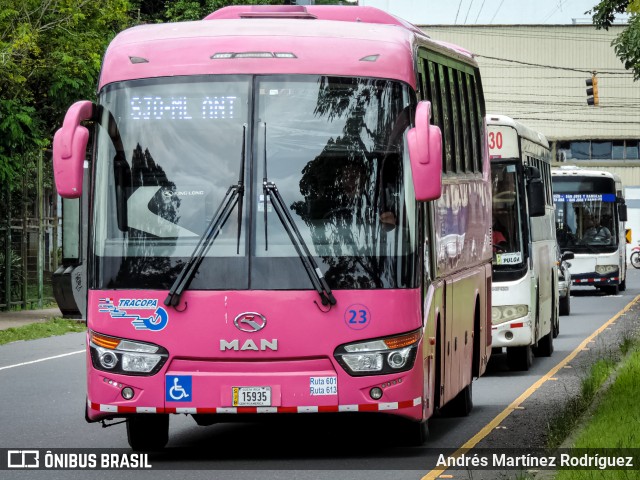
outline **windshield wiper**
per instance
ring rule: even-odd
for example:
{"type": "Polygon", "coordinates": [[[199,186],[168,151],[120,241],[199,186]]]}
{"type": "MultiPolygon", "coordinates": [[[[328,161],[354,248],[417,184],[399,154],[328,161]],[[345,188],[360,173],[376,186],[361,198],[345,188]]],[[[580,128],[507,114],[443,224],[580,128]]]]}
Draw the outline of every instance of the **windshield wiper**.
{"type": "Polygon", "coordinates": [[[265,250],[268,250],[267,227],[267,200],[270,199],[273,207],[279,219],[290,239],[304,267],[311,282],[321,298],[321,302],[323,306],[329,305],[329,309],[336,304],[336,300],[323,274],[311,253],[285,203],[275,183],[268,180],[267,169],[266,128],[266,123],[264,123],[264,163],[263,190],[265,233],[265,250]]]}
{"type": "Polygon", "coordinates": [[[243,198],[245,189],[244,182],[245,163],[246,153],[245,147],[246,141],[246,125],[243,126],[241,162],[238,183],[229,187],[222,202],[219,206],[187,262],[182,269],[171,287],[164,301],[164,305],[176,307],[179,303],[182,293],[190,284],[205,256],[219,234],[236,205],[238,205],[238,219],[237,250],[239,254],[239,248],[241,232],[243,198]]]}

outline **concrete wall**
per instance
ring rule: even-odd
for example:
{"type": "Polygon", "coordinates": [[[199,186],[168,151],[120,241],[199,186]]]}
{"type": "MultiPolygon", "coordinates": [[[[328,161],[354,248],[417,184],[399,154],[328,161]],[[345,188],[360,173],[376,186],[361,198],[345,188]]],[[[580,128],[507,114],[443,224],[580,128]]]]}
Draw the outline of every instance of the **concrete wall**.
{"type": "Polygon", "coordinates": [[[474,53],[480,65],[488,113],[506,114],[545,134],[550,140],[613,139],[640,138],[640,82],[633,82],[632,77],[615,55],[611,42],[622,30],[623,26],[614,26],[609,31],[597,30],[591,25],[428,25],[419,27],[433,38],[461,45],[474,53]],[[592,70],[598,72],[600,100],[600,107],[587,106],[585,79],[591,77],[592,70]]]}

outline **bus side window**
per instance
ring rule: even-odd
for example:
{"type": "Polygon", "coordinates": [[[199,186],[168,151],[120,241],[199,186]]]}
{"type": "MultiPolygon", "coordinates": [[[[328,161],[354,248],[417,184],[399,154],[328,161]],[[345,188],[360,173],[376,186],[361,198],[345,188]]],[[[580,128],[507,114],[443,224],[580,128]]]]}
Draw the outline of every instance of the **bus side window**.
{"type": "Polygon", "coordinates": [[[485,141],[484,134],[485,131],[483,127],[484,123],[484,116],[480,104],[479,94],[478,92],[479,86],[475,78],[476,77],[471,77],[471,90],[473,98],[475,117],[478,125],[476,143],[477,149],[479,153],[477,160],[479,162],[478,171],[482,173],[483,163],[483,157],[482,153],[484,150],[484,145],[485,141]]]}
{"type": "Polygon", "coordinates": [[[470,152],[472,156],[473,168],[474,172],[480,172],[482,163],[481,149],[479,147],[478,138],[479,134],[478,132],[479,128],[478,121],[475,111],[475,100],[474,87],[471,80],[471,76],[469,74],[465,74],[465,79],[467,95],[468,118],[470,123],[470,135],[469,140],[471,143],[471,147],[470,152]]]}
{"type": "Polygon", "coordinates": [[[443,148],[445,159],[444,172],[450,173],[455,171],[453,144],[454,139],[453,134],[452,119],[450,103],[451,101],[449,93],[449,84],[447,74],[448,73],[442,65],[438,64],[438,68],[441,91],[443,119],[443,129],[444,150],[443,148]]]}
{"type": "Polygon", "coordinates": [[[459,93],[461,117],[461,126],[463,147],[465,171],[468,172],[473,172],[475,169],[474,161],[472,155],[472,149],[470,145],[471,137],[470,116],[467,101],[468,97],[467,93],[466,78],[467,75],[463,72],[457,70],[457,83],[459,87],[459,93]]]}
{"type": "Polygon", "coordinates": [[[461,138],[462,134],[461,129],[458,88],[456,70],[452,68],[448,68],[448,78],[450,90],[450,100],[452,108],[451,114],[453,130],[455,169],[455,171],[459,173],[464,171],[464,166],[462,157],[461,138]]]}

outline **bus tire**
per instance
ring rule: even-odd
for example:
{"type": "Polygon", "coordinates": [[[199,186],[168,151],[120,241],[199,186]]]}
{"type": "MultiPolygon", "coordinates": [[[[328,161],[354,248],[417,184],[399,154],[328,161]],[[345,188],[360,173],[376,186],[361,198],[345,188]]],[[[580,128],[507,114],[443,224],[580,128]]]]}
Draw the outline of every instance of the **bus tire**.
{"type": "Polygon", "coordinates": [[[566,316],[570,315],[570,296],[568,293],[566,296],[559,299],[559,311],[560,315],[566,316]]]}
{"type": "Polygon", "coordinates": [[[445,405],[441,411],[445,416],[452,417],[461,417],[468,416],[473,408],[472,391],[472,383],[471,383],[465,387],[451,400],[445,405]]]}
{"type": "Polygon", "coordinates": [[[402,443],[408,446],[422,446],[426,440],[429,434],[428,421],[416,422],[402,419],[403,424],[400,427],[400,436],[402,443]]]}
{"type": "Polygon", "coordinates": [[[611,286],[606,286],[602,287],[602,290],[608,295],[618,295],[619,293],[619,286],[617,285],[609,285],[611,286]]]}
{"type": "Polygon", "coordinates": [[[554,351],[553,340],[553,332],[551,331],[539,340],[537,347],[533,347],[533,351],[536,357],[550,357],[554,351]]]}
{"type": "Polygon", "coordinates": [[[626,276],[625,279],[620,282],[619,287],[619,291],[626,291],[626,276]]]}
{"type": "Polygon", "coordinates": [[[127,418],[126,422],[128,443],[133,451],[153,451],[162,450],[168,442],[169,422],[169,415],[163,414],[140,414],[127,418]]]}
{"type": "Polygon", "coordinates": [[[531,346],[520,346],[518,347],[507,347],[507,363],[510,370],[517,371],[528,371],[533,362],[533,354],[531,346]]]}

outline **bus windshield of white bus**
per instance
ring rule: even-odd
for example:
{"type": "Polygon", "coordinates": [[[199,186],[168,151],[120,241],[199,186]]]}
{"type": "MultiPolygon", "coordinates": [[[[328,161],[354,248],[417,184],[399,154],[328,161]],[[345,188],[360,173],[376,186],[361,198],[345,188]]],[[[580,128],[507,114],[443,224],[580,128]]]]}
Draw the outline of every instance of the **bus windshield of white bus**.
{"type": "Polygon", "coordinates": [[[497,162],[493,159],[491,164],[493,207],[492,213],[493,219],[492,235],[493,241],[493,262],[494,268],[501,268],[513,266],[521,266],[524,260],[522,234],[522,189],[519,179],[517,166],[516,162],[497,162]]]}
{"type": "Polygon", "coordinates": [[[100,95],[101,116],[96,139],[95,195],[93,225],[94,280],[96,288],[168,288],[195,248],[228,191],[242,183],[237,203],[223,222],[190,285],[194,289],[282,289],[313,288],[299,256],[269,197],[264,198],[263,179],[274,183],[306,245],[332,288],[406,288],[415,285],[417,212],[405,139],[415,101],[408,86],[399,82],[376,79],[292,75],[286,76],[223,75],[163,78],[122,82],[105,87],[100,95]]]}
{"type": "Polygon", "coordinates": [[[585,253],[592,252],[611,252],[617,250],[618,240],[617,216],[615,185],[613,180],[609,178],[585,177],[565,177],[553,176],[554,200],[556,210],[556,227],[558,244],[562,249],[585,253]]]}

